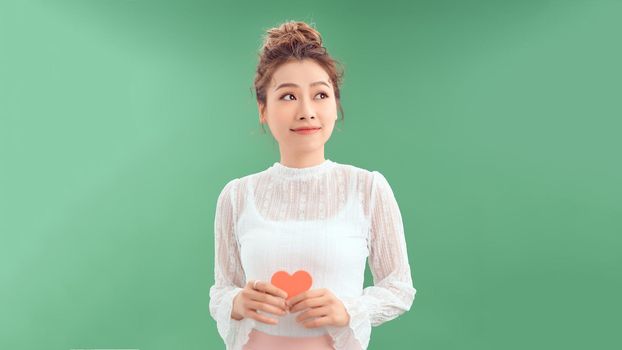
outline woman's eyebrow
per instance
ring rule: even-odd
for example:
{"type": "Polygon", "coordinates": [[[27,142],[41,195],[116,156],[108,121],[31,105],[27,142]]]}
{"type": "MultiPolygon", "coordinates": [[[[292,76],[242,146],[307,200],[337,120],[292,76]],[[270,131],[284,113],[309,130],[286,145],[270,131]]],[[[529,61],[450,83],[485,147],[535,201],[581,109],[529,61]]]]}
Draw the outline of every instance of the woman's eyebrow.
{"type": "MultiPolygon", "coordinates": [[[[283,83],[279,85],[273,90],[275,91],[281,88],[286,87],[298,87],[300,86],[294,83],[283,83]]],[[[313,86],[321,84],[325,85],[330,88],[330,85],[327,83],[323,81],[318,81],[311,83],[310,86],[313,86]]]]}

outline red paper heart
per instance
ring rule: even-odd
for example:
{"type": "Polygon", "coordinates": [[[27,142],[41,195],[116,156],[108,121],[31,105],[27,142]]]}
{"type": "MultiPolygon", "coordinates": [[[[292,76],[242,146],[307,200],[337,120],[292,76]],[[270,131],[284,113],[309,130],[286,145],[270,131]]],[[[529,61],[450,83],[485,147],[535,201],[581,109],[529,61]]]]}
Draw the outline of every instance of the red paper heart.
{"type": "Polygon", "coordinates": [[[303,270],[298,270],[292,275],[285,271],[278,271],[274,273],[271,279],[272,284],[288,293],[287,301],[288,300],[301,293],[305,291],[310,289],[312,285],[312,280],[311,275],[307,272],[303,270]]]}

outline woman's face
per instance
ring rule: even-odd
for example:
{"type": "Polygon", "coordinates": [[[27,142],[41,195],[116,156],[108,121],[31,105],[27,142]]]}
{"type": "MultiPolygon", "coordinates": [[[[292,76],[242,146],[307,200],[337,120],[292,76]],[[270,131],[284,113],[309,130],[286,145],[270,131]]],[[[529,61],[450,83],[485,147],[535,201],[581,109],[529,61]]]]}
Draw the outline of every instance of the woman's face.
{"type": "Polygon", "coordinates": [[[281,154],[297,155],[321,150],[323,156],[323,147],[330,137],[337,119],[337,104],[334,94],[334,90],[327,73],[318,63],[310,59],[305,59],[301,61],[296,60],[285,63],[278,67],[274,72],[271,83],[267,86],[266,97],[267,104],[264,111],[258,102],[261,123],[267,123],[272,134],[278,142],[281,149],[281,154]],[[319,127],[319,130],[309,134],[298,133],[292,130],[300,127],[319,127]]]}

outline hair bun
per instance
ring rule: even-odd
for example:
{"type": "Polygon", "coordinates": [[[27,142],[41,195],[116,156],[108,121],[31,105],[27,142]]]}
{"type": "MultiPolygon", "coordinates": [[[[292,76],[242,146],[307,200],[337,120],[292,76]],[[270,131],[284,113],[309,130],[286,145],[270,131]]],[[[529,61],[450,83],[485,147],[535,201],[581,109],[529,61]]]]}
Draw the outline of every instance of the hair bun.
{"type": "Polygon", "coordinates": [[[264,41],[263,50],[267,50],[269,51],[279,47],[286,46],[291,48],[302,47],[313,47],[322,48],[322,39],[320,33],[315,29],[304,22],[296,21],[289,21],[284,23],[283,23],[278,27],[267,30],[267,34],[264,41]]]}

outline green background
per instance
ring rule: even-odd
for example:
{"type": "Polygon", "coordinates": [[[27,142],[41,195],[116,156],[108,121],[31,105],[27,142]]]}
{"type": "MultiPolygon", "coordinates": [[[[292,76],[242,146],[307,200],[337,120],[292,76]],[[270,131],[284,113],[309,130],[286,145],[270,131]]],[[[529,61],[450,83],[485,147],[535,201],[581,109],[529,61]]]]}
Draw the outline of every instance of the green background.
{"type": "MultiPolygon", "coordinates": [[[[382,172],[391,184],[403,215],[416,298],[410,311],[372,330],[370,349],[600,349],[620,347],[622,208],[621,121],[622,1],[383,1],[375,3],[323,1],[237,1],[1,0],[0,15],[0,349],[136,348],[141,349],[224,349],[208,309],[210,287],[213,282],[213,221],[217,196],[228,180],[263,170],[280,159],[277,144],[259,125],[252,84],[263,31],[290,19],[315,23],[330,53],[346,68],[342,95],[346,121],[340,121],[325,149],[327,159],[382,172]]],[[[365,285],[372,284],[368,269],[365,285]]]]}

